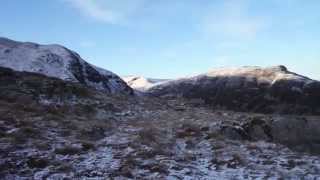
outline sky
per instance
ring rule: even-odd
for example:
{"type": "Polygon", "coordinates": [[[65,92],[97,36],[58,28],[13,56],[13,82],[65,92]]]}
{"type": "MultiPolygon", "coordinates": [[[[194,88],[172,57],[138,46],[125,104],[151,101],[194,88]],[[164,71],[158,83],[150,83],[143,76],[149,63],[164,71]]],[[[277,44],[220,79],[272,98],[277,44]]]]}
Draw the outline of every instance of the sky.
{"type": "Polygon", "coordinates": [[[0,36],[20,41],[27,41],[45,44],[60,44],[79,53],[88,62],[112,71],[120,75],[138,75],[157,78],[174,78],[207,72],[211,69],[222,67],[286,65],[289,70],[320,80],[320,0],[157,0],[16,0],[1,0],[0,13],[0,36]]]}

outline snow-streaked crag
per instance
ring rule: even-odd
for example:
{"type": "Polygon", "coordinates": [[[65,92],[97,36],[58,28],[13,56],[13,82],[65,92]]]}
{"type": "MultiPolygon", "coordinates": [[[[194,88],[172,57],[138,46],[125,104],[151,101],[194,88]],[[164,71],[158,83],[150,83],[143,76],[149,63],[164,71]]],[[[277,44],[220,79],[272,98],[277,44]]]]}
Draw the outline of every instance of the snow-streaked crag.
{"type": "Polygon", "coordinates": [[[169,79],[159,79],[147,78],[140,76],[125,76],[121,78],[132,88],[139,91],[145,91],[150,88],[156,85],[158,85],[167,81],[169,81],[169,79]]]}
{"type": "Polygon", "coordinates": [[[207,73],[189,78],[184,78],[167,82],[151,87],[148,91],[149,94],[159,96],[182,96],[188,98],[200,98],[210,104],[225,107],[229,109],[270,113],[270,112],[289,113],[305,113],[320,114],[320,82],[297,74],[289,71],[283,66],[276,66],[263,68],[258,67],[224,68],[213,70],[207,73]]]}
{"type": "Polygon", "coordinates": [[[38,73],[68,81],[77,82],[90,87],[110,93],[133,94],[132,90],[123,80],[113,73],[103,69],[93,66],[85,61],[76,53],[60,45],[40,45],[35,43],[14,41],[9,39],[0,37],[0,66],[1,66],[13,69],[17,71],[22,71],[38,73]]]}

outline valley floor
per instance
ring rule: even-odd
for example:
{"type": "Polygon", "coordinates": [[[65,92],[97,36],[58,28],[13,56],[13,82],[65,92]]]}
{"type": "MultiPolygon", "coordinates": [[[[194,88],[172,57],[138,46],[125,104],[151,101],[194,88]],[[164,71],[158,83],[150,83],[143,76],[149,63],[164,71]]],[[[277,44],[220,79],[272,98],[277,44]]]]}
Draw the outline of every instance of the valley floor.
{"type": "MultiPolygon", "coordinates": [[[[168,100],[153,98],[144,98],[117,96],[106,96],[99,95],[94,99],[83,99],[71,104],[53,104],[41,102],[26,103],[20,100],[0,100],[0,176],[4,179],[68,179],[81,178],[104,179],[244,179],[316,179],[320,177],[320,156],[292,150],[283,145],[275,143],[258,130],[251,134],[242,129],[241,123],[254,119],[268,120],[280,118],[303,118],[299,116],[290,116],[268,115],[217,110],[209,107],[201,106],[193,102],[177,99],[168,100]]],[[[320,118],[307,116],[303,119],[311,120],[320,118]]]]}

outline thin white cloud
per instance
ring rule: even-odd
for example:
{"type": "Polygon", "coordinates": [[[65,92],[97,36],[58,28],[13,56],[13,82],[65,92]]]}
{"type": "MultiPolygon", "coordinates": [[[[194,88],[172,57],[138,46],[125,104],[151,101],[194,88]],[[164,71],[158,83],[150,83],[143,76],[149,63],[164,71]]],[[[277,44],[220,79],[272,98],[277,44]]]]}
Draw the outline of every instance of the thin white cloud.
{"type": "Polygon", "coordinates": [[[144,0],[64,0],[62,1],[66,2],[81,13],[86,16],[100,22],[112,24],[121,24],[131,15],[143,4],[144,0]]]}
{"type": "Polygon", "coordinates": [[[204,32],[208,35],[220,38],[229,39],[250,39],[255,38],[260,31],[266,26],[266,22],[263,18],[259,17],[255,17],[249,14],[248,6],[248,2],[243,0],[226,0],[222,5],[214,7],[205,17],[201,27],[204,32]]]}
{"type": "Polygon", "coordinates": [[[103,7],[102,6],[98,1],[94,0],[64,0],[67,2],[72,5],[72,6],[78,10],[83,14],[98,21],[109,23],[116,23],[120,17],[119,16],[118,14],[107,8],[103,7]]]}

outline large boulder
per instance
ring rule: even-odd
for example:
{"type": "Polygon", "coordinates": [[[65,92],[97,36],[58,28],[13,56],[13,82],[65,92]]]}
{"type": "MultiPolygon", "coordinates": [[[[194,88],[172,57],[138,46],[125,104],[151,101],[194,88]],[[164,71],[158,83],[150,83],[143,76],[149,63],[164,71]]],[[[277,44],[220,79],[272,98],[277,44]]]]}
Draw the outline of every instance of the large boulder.
{"type": "Polygon", "coordinates": [[[297,74],[289,71],[284,66],[268,67],[267,68],[255,67],[227,68],[214,70],[204,74],[189,78],[185,78],[169,81],[152,87],[147,91],[149,95],[160,96],[181,96],[187,98],[201,98],[208,104],[234,110],[243,111],[250,111],[268,113],[292,113],[299,114],[301,113],[320,114],[320,82],[297,74]]]}
{"type": "Polygon", "coordinates": [[[210,129],[211,134],[221,134],[228,138],[235,140],[246,140],[254,142],[257,141],[262,141],[278,143],[282,144],[294,150],[303,152],[307,152],[311,153],[320,154],[320,121],[319,116],[306,116],[284,115],[270,115],[246,114],[250,116],[241,115],[233,121],[223,120],[214,127],[210,129]]]}
{"type": "Polygon", "coordinates": [[[59,45],[40,45],[35,43],[25,42],[19,42],[4,38],[0,38],[0,66],[10,68],[17,71],[22,71],[38,73],[51,77],[55,77],[67,81],[77,82],[90,87],[110,93],[132,94],[133,90],[119,77],[115,74],[109,71],[93,66],[82,59],[77,53],[59,45]]]}

